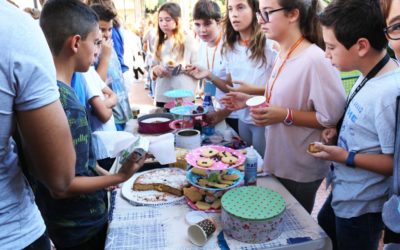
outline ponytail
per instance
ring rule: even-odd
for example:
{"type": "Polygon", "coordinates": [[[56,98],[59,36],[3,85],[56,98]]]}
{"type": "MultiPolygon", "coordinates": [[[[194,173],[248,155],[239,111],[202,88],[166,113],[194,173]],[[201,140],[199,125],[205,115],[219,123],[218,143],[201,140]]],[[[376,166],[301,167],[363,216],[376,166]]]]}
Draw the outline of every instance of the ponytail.
{"type": "Polygon", "coordinates": [[[319,0],[279,0],[280,5],[285,8],[289,10],[298,9],[300,17],[299,18],[299,22],[300,30],[303,36],[309,41],[317,45],[324,50],[325,49],[325,45],[323,41],[322,34],[322,29],[319,23],[318,17],[318,13],[322,10],[322,6],[319,0]]]}
{"type": "Polygon", "coordinates": [[[320,0],[309,0],[311,1],[310,5],[306,11],[307,13],[305,16],[305,18],[301,17],[300,26],[301,31],[305,38],[311,42],[312,43],[314,43],[324,50],[325,46],[322,35],[322,29],[319,22],[318,18],[318,14],[322,9],[321,5],[319,1],[320,0]]]}

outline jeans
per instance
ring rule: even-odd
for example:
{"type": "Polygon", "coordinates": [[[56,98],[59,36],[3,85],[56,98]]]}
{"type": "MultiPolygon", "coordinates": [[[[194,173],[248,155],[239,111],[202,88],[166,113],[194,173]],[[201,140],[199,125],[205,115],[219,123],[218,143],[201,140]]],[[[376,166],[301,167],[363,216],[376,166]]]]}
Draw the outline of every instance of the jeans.
{"type": "Polygon", "coordinates": [[[238,128],[239,132],[239,136],[248,144],[246,145],[253,145],[254,149],[262,156],[264,155],[265,151],[265,127],[263,126],[259,126],[252,124],[248,124],[243,122],[239,120],[238,128]]]}
{"type": "Polygon", "coordinates": [[[331,205],[332,199],[332,192],[325,202],[318,215],[318,222],[332,240],[333,249],[344,250],[376,250],[378,247],[383,228],[381,213],[368,213],[357,217],[349,218],[341,218],[336,216],[331,205]]]}

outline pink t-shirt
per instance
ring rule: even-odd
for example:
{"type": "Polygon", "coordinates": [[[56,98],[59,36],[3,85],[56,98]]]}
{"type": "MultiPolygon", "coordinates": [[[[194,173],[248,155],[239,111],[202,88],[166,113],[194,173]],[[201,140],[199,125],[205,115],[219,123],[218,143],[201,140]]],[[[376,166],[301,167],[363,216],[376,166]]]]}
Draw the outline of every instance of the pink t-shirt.
{"type": "MultiPolygon", "coordinates": [[[[329,60],[325,58],[324,53],[319,47],[313,44],[298,55],[288,59],[277,79],[275,83],[270,101],[270,105],[304,111],[316,111],[317,120],[325,127],[334,127],[344,111],[345,101],[345,92],[340,77],[339,73],[331,64],[329,60]]],[[[324,178],[327,173],[330,162],[317,159],[306,152],[309,143],[317,141],[321,141],[321,134],[322,130],[292,125],[288,126],[283,123],[266,126],[265,134],[266,140],[266,149],[264,157],[264,168],[269,172],[276,176],[300,182],[310,182],[324,178]]],[[[281,62],[279,58],[273,72],[276,71],[281,62]]]]}

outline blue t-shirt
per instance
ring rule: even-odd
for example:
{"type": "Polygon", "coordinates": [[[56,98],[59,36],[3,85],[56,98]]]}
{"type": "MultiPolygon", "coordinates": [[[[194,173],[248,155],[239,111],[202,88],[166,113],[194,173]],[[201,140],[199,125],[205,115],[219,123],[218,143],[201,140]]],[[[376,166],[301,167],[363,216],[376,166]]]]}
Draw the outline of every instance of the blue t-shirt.
{"type": "Polygon", "coordinates": [[[81,104],[86,107],[88,106],[87,99],[86,82],[86,81],[82,73],[78,72],[74,72],[72,78],[71,83],[71,87],[74,89],[81,104]]]}
{"type": "Polygon", "coordinates": [[[0,33],[3,34],[0,39],[0,143],[0,249],[23,249],[39,238],[45,231],[45,224],[35,203],[32,191],[21,170],[16,152],[15,144],[11,137],[16,128],[16,112],[32,110],[41,108],[58,100],[59,94],[57,89],[55,68],[50,51],[47,45],[46,40],[40,28],[31,17],[6,1],[2,0],[0,4],[0,33]]]}
{"type": "MultiPolygon", "coordinates": [[[[370,79],[350,103],[343,120],[338,140],[338,145],[348,151],[355,151],[361,154],[393,154],[394,152],[396,97],[400,94],[400,68],[370,79]]],[[[339,163],[334,163],[334,169],[332,173],[333,193],[332,206],[336,216],[343,218],[350,218],[359,216],[368,213],[377,213],[382,211],[383,204],[388,198],[391,180],[389,177],[361,168],[352,168],[339,163]]],[[[354,85],[350,94],[351,95],[363,79],[361,76],[354,85]]]]}
{"type": "Polygon", "coordinates": [[[112,32],[112,34],[113,46],[117,54],[119,63],[120,63],[121,69],[123,73],[124,73],[129,70],[129,68],[124,62],[124,41],[123,36],[121,32],[120,28],[113,27],[112,32]]]}
{"type": "MultiPolygon", "coordinates": [[[[118,99],[118,103],[113,108],[113,113],[116,126],[121,124],[124,125],[127,121],[133,117],[132,112],[130,108],[129,99],[127,91],[125,87],[124,80],[120,65],[115,51],[113,48],[112,52],[109,62],[107,74],[108,79],[111,81],[111,88],[116,95],[118,99]]],[[[95,66],[97,69],[98,63],[95,66]]]]}
{"type": "MultiPolygon", "coordinates": [[[[46,187],[38,183],[34,187],[37,199],[37,203],[45,220],[48,230],[49,235],[56,246],[67,247],[75,246],[84,242],[100,231],[107,222],[107,213],[106,192],[102,190],[65,199],[56,199],[52,198],[46,187]]],[[[75,176],[98,176],[95,170],[95,159],[91,142],[91,132],[84,107],[79,102],[74,90],[62,82],[58,82],[61,103],[68,119],[76,154],[75,176]]]]}

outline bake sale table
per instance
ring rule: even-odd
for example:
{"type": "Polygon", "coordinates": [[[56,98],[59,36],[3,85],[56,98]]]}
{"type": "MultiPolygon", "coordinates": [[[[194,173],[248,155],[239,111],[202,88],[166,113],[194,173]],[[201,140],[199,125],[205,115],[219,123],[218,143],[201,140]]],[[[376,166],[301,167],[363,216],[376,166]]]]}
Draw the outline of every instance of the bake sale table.
{"type": "Polygon", "coordinates": [[[286,202],[286,210],[284,216],[284,220],[283,233],[276,239],[269,242],[257,244],[250,244],[237,241],[224,234],[221,230],[220,213],[207,213],[216,220],[218,226],[217,230],[211,237],[205,246],[199,247],[191,243],[187,235],[187,230],[189,226],[185,218],[187,213],[193,210],[187,205],[185,200],[173,204],[156,206],[146,206],[134,205],[121,196],[121,189],[117,189],[113,191],[110,197],[109,229],[108,230],[105,249],[111,250],[130,249],[186,249],[244,249],[286,249],[305,250],[320,249],[327,250],[332,249],[331,241],[324,231],[319,227],[317,223],[300,205],[286,189],[272,176],[258,178],[256,185],[269,188],[277,192],[282,195],[286,202]]]}

